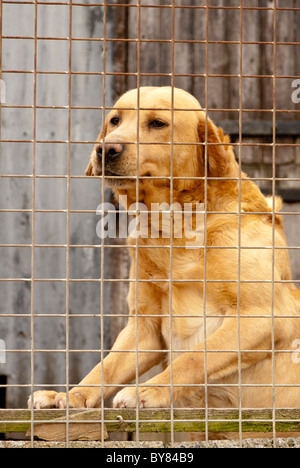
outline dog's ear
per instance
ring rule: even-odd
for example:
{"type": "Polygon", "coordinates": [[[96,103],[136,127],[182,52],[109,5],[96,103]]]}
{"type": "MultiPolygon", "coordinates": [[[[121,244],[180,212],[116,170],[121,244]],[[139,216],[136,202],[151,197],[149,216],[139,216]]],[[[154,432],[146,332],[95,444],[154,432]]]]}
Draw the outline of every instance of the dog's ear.
{"type": "MultiPolygon", "coordinates": [[[[92,176],[94,175],[93,170],[93,166],[92,162],[93,156],[95,149],[95,147],[94,146],[92,153],[90,157],[90,161],[85,172],[85,175],[88,176],[92,176]]],[[[98,137],[97,142],[101,141],[103,140],[103,136],[104,132],[103,129],[102,129],[98,137]]],[[[96,144],[95,146],[98,144],[96,142],[96,144]]]]}
{"type": "MultiPolygon", "coordinates": [[[[208,175],[210,177],[225,177],[227,173],[229,162],[230,164],[230,155],[228,151],[229,137],[225,136],[222,129],[218,129],[210,119],[205,119],[205,115],[203,113],[199,123],[198,130],[200,141],[207,144],[207,153],[208,175]]],[[[204,161],[205,159],[205,146],[204,144],[202,155],[204,161]]]]}
{"type": "Polygon", "coordinates": [[[85,172],[85,175],[88,176],[93,176],[93,169],[92,162],[89,162],[89,163],[85,172]]]}

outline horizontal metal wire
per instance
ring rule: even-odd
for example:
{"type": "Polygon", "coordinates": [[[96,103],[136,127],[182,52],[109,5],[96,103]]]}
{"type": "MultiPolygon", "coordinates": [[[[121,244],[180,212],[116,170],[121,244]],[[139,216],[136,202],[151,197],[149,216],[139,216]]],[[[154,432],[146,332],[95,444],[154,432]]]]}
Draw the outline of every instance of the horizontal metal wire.
{"type": "MultiPolygon", "coordinates": [[[[300,384],[292,384],[288,383],[280,384],[263,384],[259,383],[249,384],[233,384],[235,383],[229,384],[208,383],[206,384],[174,384],[171,386],[180,388],[184,387],[189,388],[203,388],[207,387],[218,388],[286,388],[299,388],[300,384]]],[[[47,384],[34,382],[34,388],[40,388],[42,387],[46,389],[49,388],[53,389],[53,387],[67,389],[69,390],[70,388],[75,386],[79,388],[83,387],[96,388],[120,388],[120,389],[129,387],[133,388],[137,387],[137,383],[131,384],[94,384],[82,385],[75,383],[70,383],[69,385],[60,383],[47,384]]],[[[0,388],[31,388],[31,384],[0,384],[0,388]]],[[[156,385],[142,383],[138,383],[138,389],[144,387],[166,388],[170,388],[170,384],[154,384],[156,385]]],[[[242,411],[247,409],[243,408],[242,411]]]]}
{"type": "MultiPolygon", "coordinates": [[[[192,5],[174,5],[171,3],[167,5],[150,4],[132,3],[102,3],[104,2],[96,3],[89,3],[73,2],[71,7],[104,7],[127,8],[145,9],[149,8],[162,9],[177,9],[181,10],[185,9],[198,10],[221,10],[266,11],[270,11],[274,12],[274,7],[244,6],[221,6],[204,5],[200,6],[192,5]]],[[[2,4],[45,5],[70,6],[70,2],[58,2],[26,0],[22,1],[16,0],[2,0],[2,4]]],[[[276,11],[300,11],[300,8],[290,7],[280,7],[276,6],[276,11]]]]}
{"type": "MultiPolygon", "coordinates": [[[[116,176],[101,175],[97,176],[93,176],[93,179],[103,180],[116,178],[119,179],[142,180],[190,180],[195,181],[199,180],[208,181],[252,181],[256,182],[261,181],[300,181],[300,177],[273,177],[246,177],[248,178],[240,177],[194,177],[172,176],[135,176],[131,175],[123,176],[116,176]]],[[[18,178],[33,179],[31,178],[40,179],[64,179],[68,180],[77,179],[82,179],[87,180],[87,176],[77,175],[58,175],[50,174],[52,175],[36,174],[0,174],[0,178],[18,178]]],[[[246,214],[266,214],[266,212],[249,212],[246,214]]],[[[229,214],[234,214],[231,212],[225,212],[229,214]]],[[[90,209],[89,212],[93,212],[90,209]]],[[[81,210],[76,210],[79,212],[81,210]]],[[[217,213],[221,213],[220,211],[217,213]]],[[[211,214],[212,212],[208,212],[211,214]]],[[[240,212],[233,212],[238,213],[240,212]]]]}
{"type": "MultiPolygon", "coordinates": [[[[239,419],[227,417],[223,419],[220,417],[202,419],[193,417],[192,419],[185,415],[185,419],[181,419],[177,417],[173,419],[176,424],[189,422],[194,423],[208,422],[208,424],[212,423],[236,423],[240,422],[245,423],[249,428],[249,423],[268,423],[272,422],[272,418],[261,418],[257,419],[255,413],[252,419],[248,417],[239,419]]],[[[104,418],[98,419],[94,418],[92,419],[69,420],[67,415],[64,420],[63,416],[58,419],[60,424],[69,422],[73,425],[80,424],[96,424],[98,423],[111,424],[113,420],[104,418]]],[[[139,417],[137,424],[149,424],[153,423],[157,424],[163,422],[167,424],[171,424],[171,421],[166,419],[155,419],[139,417]]],[[[51,420],[40,418],[34,421],[35,424],[57,424],[57,420],[51,420]]],[[[276,423],[280,423],[299,422],[298,419],[276,418],[276,423]]],[[[121,415],[116,417],[117,422],[120,417],[120,423],[133,423],[135,420],[123,418],[121,415]]],[[[1,424],[12,424],[12,419],[1,419],[1,424]]],[[[13,424],[24,424],[24,419],[13,419],[13,424]]],[[[293,437],[293,431],[290,432],[290,437],[293,437]]],[[[34,412],[39,411],[44,411],[42,410],[34,410],[34,412]]],[[[87,412],[92,410],[84,409],[87,412]]],[[[126,443],[124,443],[124,447],[126,447],[126,443]]],[[[48,416],[45,413],[45,418],[48,416]]],[[[197,410],[195,407],[195,413],[197,410]]]]}
{"type": "MultiPolygon", "coordinates": [[[[51,106],[41,105],[35,107],[31,105],[7,105],[3,104],[2,107],[4,109],[29,109],[52,110],[103,110],[103,106],[51,106]]],[[[274,113],[274,109],[243,109],[243,112],[248,113],[274,113]]],[[[212,108],[207,111],[211,113],[216,112],[238,112],[241,110],[233,108],[228,109],[212,108]]],[[[277,109],[276,113],[294,114],[297,115],[300,111],[296,109],[277,109]]],[[[196,109],[181,109],[180,112],[194,112],[196,109]]],[[[226,78],[230,77],[239,78],[236,76],[222,75],[220,78],[226,78]]],[[[114,107],[106,107],[105,110],[117,109],[114,107]]],[[[297,77],[292,76],[290,77],[283,77],[281,78],[288,79],[286,78],[293,79],[297,77]]],[[[155,109],[165,111],[171,109],[165,108],[160,109],[155,109]]],[[[197,113],[198,112],[205,111],[205,109],[197,109],[197,113]]],[[[245,78],[256,78],[256,76],[249,76],[245,78]]],[[[272,77],[267,76],[264,78],[268,78],[272,79],[272,77]]],[[[16,142],[21,142],[21,140],[16,140],[16,142]]],[[[49,140],[49,142],[53,143],[53,140],[49,140]]],[[[124,108],[119,109],[124,111],[124,108]]],[[[249,122],[245,121],[246,125],[249,122]]],[[[148,108],[146,110],[153,110],[148,108]]],[[[28,73],[26,72],[19,72],[22,73],[28,73]]],[[[139,110],[136,107],[135,110],[139,110]]],[[[130,108],[131,111],[133,108],[130,108]]],[[[188,77],[192,77],[191,75],[188,77]]]]}
{"type": "MultiPolygon", "coordinates": [[[[207,214],[230,215],[267,215],[271,216],[280,215],[287,216],[285,215],[292,216],[296,216],[300,214],[300,212],[295,211],[287,212],[289,211],[283,212],[252,212],[225,212],[221,211],[219,212],[210,212],[207,214]]],[[[68,213],[72,214],[76,214],[80,213],[85,214],[92,214],[97,215],[97,212],[94,210],[76,210],[56,209],[58,210],[52,209],[34,209],[35,213],[50,213],[57,214],[59,213],[64,214],[68,213]]],[[[32,213],[32,209],[0,209],[0,213],[32,213]]],[[[134,248],[134,246],[128,246],[128,248],[134,248]]],[[[152,246],[158,248],[160,246],[152,246]]],[[[237,247],[235,246],[229,248],[233,248],[237,247]]],[[[114,210],[113,213],[117,213],[114,210]]],[[[178,248],[175,245],[174,248],[178,248]]],[[[137,210],[137,215],[139,212],[137,210]]]]}
{"type": "MultiPolygon", "coordinates": [[[[63,144],[87,144],[89,145],[99,143],[99,140],[85,140],[87,141],[79,140],[47,140],[39,139],[35,140],[29,139],[1,139],[0,143],[33,143],[38,144],[42,143],[63,144]]],[[[123,143],[125,144],[151,146],[159,145],[160,146],[221,146],[225,147],[225,143],[193,143],[187,142],[177,143],[167,142],[155,143],[143,142],[130,141],[123,143]]],[[[258,143],[242,142],[240,143],[230,143],[231,146],[239,148],[242,147],[287,147],[285,148],[292,147],[296,148],[300,146],[299,142],[294,144],[288,143],[258,143]]],[[[240,180],[240,178],[235,178],[235,180],[240,180]]],[[[197,179],[197,177],[193,177],[193,179],[197,179]]],[[[130,178],[134,178],[131,175],[130,178]]],[[[183,179],[180,176],[179,179],[183,179]]],[[[212,179],[209,176],[208,179],[212,179]]],[[[225,179],[221,177],[220,179],[225,179]]]]}
{"type": "MultiPolygon", "coordinates": [[[[85,244],[75,244],[77,245],[67,244],[12,244],[1,243],[0,248],[67,248],[77,249],[81,248],[98,249],[102,248],[107,249],[118,248],[122,248],[137,249],[136,245],[129,245],[131,246],[108,244],[101,245],[91,244],[93,245],[85,244]]],[[[209,246],[205,247],[204,245],[194,246],[176,246],[175,244],[172,248],[177,249],[182,249],[186,250],[187,247],[189,248],[202,249],[207,248],[207,250],[274,250],[300,250],[300,246],[259,246],[257,247],[253,246],[249,247],[250,246],[231,246],[209,246]]],[[[149,246],[145,245],[138,246],[138,249],[163,249],[170,248],[172,246],[167,244],[165,245],[153,245],[149,246]]]]}
{"type": "Polygon", "coordinates": [[[217,279],[213,280],[205,279],[175,279],[171,278],[167,279],[159,279],[155,278],[151,279],[141,279],[137,278],[131,279],[122,279],[90,278],[33,278],[0,278],[0,282],[35,282],[39,283],[48,282],[68,282],[72,283],[81,282],[93,282],[97,283],[106,282],[110,283],[111,282],[145,283],[204,283],[202,284],[211,283],[222,283],[243,284],[241,283],[250,284],[289,284],[300,283],[300,280],[238,280],[227,280],[217,279]]]}
{"type": "MultiPolygon", "coordinates": [[[[253,350],[241,349],[243,350],[235,349],[211,349],[207,350],[187,349],[179,349],[175,348],[163,350],[165,349],[152,350],[146,349],[124,349],[120,350],[100,349],[74,349],[70,348],[52,349],[37,349],[7,349],[6,352],[12,354],[19,353],[17,354],[45,353],[63,354],[70,353],[68,354],[85,353],[94,353],[98,354],[102,352],[116,354],[129,353],[133,354],[158,353],[164,354],[179,353],[188,353],[199,354],[232,353],[236,354],[240,353],[255,354],[271,354],[274,352],[278,354],[298,354],[297,349],[291,350],[277,350],[267,349],[253,350]]],[[[107,384],[107,386],[113,386],[113,384],[107,384]]],[[[271,320],[271,315],[267,317],[271,320]]],[[[181,384],[180,386],[185,386],[185,384],[181,384]]],[[[178,318],[182,318],[179,315],[178,318]]],[[[98,387],[101,384],[97,384],[98,387]]],[[[124,383],[123,386],[127,386],[124,383]]]]}
{"type": "MultiPolygon", "coordinates": [[[[63,106],[59,106],[19,105],[10,106],[3,104],[3,108],[45,109],[76,110],[119,110],[124,111],[128,110],[145,111],[169,111],[173,113],[177,111],[190,113],[188,112],[218,112],[255,113],[270,113],[274,114],[279,113],[293,113],[298,114],[300,110],[296,109],[278,109],[274,110],[274,108],[266,109],[261,109],[257,108],[253,109],[241,108],[220,108],[216,107],[210,108],[211,107],[191,108],[171,108],[167,106],[163,107],[138,107],[134,106],[130,107],[102,106],[73,106],[69,105],[63,106]]],[[[249,76],[235,75],[223,75],[178,75],[178,77],[197,77],[226,78],[230,77],[239,78],[259,78],[259,76],[253,75],[249,76]]],[[[44,75],[46,74],[53,75],[51,74],[69,75],[69,72],[34,72],[30,70],[26,71],[13,71],[15,72],[10,71],[3,71],[3,73],[30,74],[40,74],[44,75]]],[[[73,72],[74,75],[103,75],[103,73],[92,72],[88,73],[73,72]]],[[[283,75],[280,79],[294,78],[294,76],[288,77],[283,75]]],[[[274,79],[274,76],[264,76],[267,78],[274,79]]],[[[154,74],[148,74],[144,76],[157,76],[154,74]]],[[[204,144],[203,142],[196,142],[192,144],[204,144]]],[[[174,141],[173,140],[173,145],[180,144],[174,141]]],[[[21,143],[23,140],[18,139],[21,143]]],[[[147,144],[155,144],[155,142],[151,143],[147,144]]],[[[53,142],[53,139],[48,141],[53,142]]],[[[206,144],[213,144],[208,142],[206,144]]],[[[276,131],[276,126],[274,128],[276,131]]]]}
{"type": "MultiPolygon", "coordinates": [[[[87,313],[77,314],[70,311],[68,315],[70,319],[75,318],[102,318],[124,318],[128,319],[129,317],[128,313],[121,314],[119,313],[114,313],[110,314],[106,313],[91,314],[87,313]]],[[[66,318],[67,313],[50,313],[48,314],[34,313],[34,318],[66,318]]],[[[28,313],[20,313],[16,314],[13,313],[9,314],[1,314],[0,319],[1,317],[10,318],[32,318],[32,315],[28,313]]],[[[203,315],[182,314],[176,318],[205,318],[207,315],[203,315]]],[[[300,318],[300,316],[288,315],[283,315],[275,313],[271,316],[274,318],[290,318],[295,319],[300,318]]],[[[142,318],[162,318],[162,314],[143,314],[142,318]]],[[[271,318],[270,314],[266,315],[260,314],[255,316],[255,318],[271,318]]],[[[237,315],[227,314],[225,318],[237,318],[237,315]]],[[[253,319],[254,317],[253,315],[243,314],[243,318],[249,318],[253,319]]],[[[208,318],[220,318],[220,315],[216,315],[210,314],[208,318]]],[[[131,317],[136,317],[136,314],[132,314],[131,317]]],[[[164,315],[165,319],[169,316],[164,315]]]]}
{"type": "MultiPolygon", "coordinates": [[[[50,41],[48,40],[57,41],[68,41],[97,42],[112,42],[137,43],[135,44],[144,43],[159,43],[175,45],[176,44],[206,44],[245,45],[274,45],[275,41],[261,41],[219,40],[198,40],[154,39],[148,39],[144,38],[140,39],[132,38],[96,38],[74,37],[71,38],[67,36],[63,37],[51,36],[27,36],[3,35],[1,39],[8,40],[25,40],[50,41]]],[[[300,42],[284,42],[276,41],[276,46],[295,46],[300,44],[300,42]]],[[[171,76],[170,72],[169,76],[171,76]]]]}
{"type": "MultiPolygon", "coordinates": [[[[43,70],[33,70],[29,69],[23,70],[3,69],[2,74],[16,74],[51,75],[63,75],[67,76],[71,75],[84,76],[130,76],[135,77],[139,76],[144,77],[179,77],[202,78],[254,78],[258,79],[263,78],[274,79],[275,75],[261,74],[263,75],[251,74],[239,74],[225,73],[221,74],[211,73],[173,73],[175,74],[156,72],[142,72],[138,74],[135,72],[111,72],[81,71],[73,71],[51,70],[47,71],[43,70]]],[[[93,109],[103,109],[103,106],[73,106],[72,105],[63,107],[61,108],[93,109]]],[[[299,75],[276,75],[276,79],[295,79],[299,78],[299,75]]],[[[264,110],[242,108],[242,112],[260,112],[264,110]]],[[[211,112],[216,111],[223,111],[227,109],[219,109],[215,107],[207,109],[211,112]]],[[[194,109],[188,108],[190,109],[179,109],[183,111],[190,111],[194,109]]],[[[37,106],[34,108],[47,108],[47,106],[37,106]]],[[[116,108],[107,106],[105,109],[114,109],[116,108]]],[[[274,112],[274,109],[270,109],[269,112],[274,112]]],[[[276,112],[280,112],[280,109],[276,109],[276,112]]],[[[3,104],[3,107],[8,107],[7,105],[3,104]]],[[[55,108],[55,106],[51,106],[50,108],[55,108]]],[[[34,106],[26,106],[30,108],[34,106]]],[[[166,111],[166,108],[161,109],[166,111]]]]}

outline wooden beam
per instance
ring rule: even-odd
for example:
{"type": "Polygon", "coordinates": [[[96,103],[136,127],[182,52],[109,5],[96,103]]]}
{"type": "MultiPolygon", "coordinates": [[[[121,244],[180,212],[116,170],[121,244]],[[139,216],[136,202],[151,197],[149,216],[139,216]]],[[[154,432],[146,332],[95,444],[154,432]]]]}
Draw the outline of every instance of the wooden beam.
{"type": "MultiPolygon", "coordinates": [[[[231,409],[209,409],[207,415],[204,409],[175,409],[173,413],[168,409],[140,409],[138,421],[139,432],[147,432],[162,433],[171,432],[173,427],[174,432],[206,432],[206,415],[208,423],[208,432],[239,432],[241,426],[243,432],[273,433],[273,409],[242,410],[240,419],[239,410],[231,409]]],[[[92,440],[99,440],[107,438],[106,432],[137,432],[136,409],[111,409],[69,410],[68,437],[66,427],[67,414],[65,410],[54,409],[52,410],[37,410],[33,411],[34,423],[34,435],[46,440],[92,440]],[[100,425],[105,422],[105,428],[100,425]]],[[[0,433],[15,432],[28,432],[31,428],[31,410],[0,410],[0,433]]],[[[276,431],[289,433],[300,432],[300,409],[276,409],[275,414],[275,425],[276,431]]]]}
{"type": "MultiPolygon", "coordinates": [[[[254,137],[262,136],[269,137],[273,136],[273,122],[264,120],[253,120],[249,121],[242,121],[242,131],[243,137],[249,136],[254,137]]],[[[300,121],[294,120],[296,121],[277,121],[276,126],[276,133],[277,137],[292,137],[299,138],[300,134],[300,121]]],[[[216,124],[224,129],[226,133],[230,134],[232,136],[239,136],[239,120],[224,120],[222,121],[218,121],[216,124]]]]}

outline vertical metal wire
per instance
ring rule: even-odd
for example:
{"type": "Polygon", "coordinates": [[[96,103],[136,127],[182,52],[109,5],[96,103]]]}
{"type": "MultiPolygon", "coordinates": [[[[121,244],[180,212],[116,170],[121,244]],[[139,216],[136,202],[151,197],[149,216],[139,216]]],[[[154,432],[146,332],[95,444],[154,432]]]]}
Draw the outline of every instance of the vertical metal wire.
{"type": "Polygon", "coordinates": [[[209,438],[208,417],[208,393],[209,389],[208,384],[207,355],[207,334],[206,307],[207,285],[207,233],[208,199],[208,95],[209,73],[209,0],[206,0],[206,54],[205,77],[205,134],[204,157],[204,254],[203,299],[203,321],[204,343],[204,394],[205,416],[205,438],[207,442],[209,438]]]}
{"type": "Polygon", "coordinates": [[[173,368],[173,303],[172,299],[173,291],[173,233],[174,213],[173,209],[174,187],[174,110],[175,107],[174,102],[174,83],[175,61],[175,47],[174,43],[175,37],[175,0],[172,0],[172,26],[171,35],[172,47],[171,80],[171,145],[170,149],[171,153],[170,180],[170,248],[170,254],[169,293],[169,302],[170,324],[170,377],[171,421],[171,447],[173,447],[175,442],[174,435],[174,405],[173,368]]]}
{"type": "MultiPolygon", "coordinates": [[[[103,283],[104,275],[104,240],[102,235],[101,240],[101,259],[100,282],[100,343],[101,373],[101,382],[98,384],[101,385],[101,418],[102,422],[101,427],[101,439],[102,447],[104,447],[105,434],[104,417],[104,368],[103,364],[104,358],[104,281],[103,283]]],[[[103,51],[102,64],[103,70],[102,87],[102,127],[103,141],[101,142],[102,146],[102,167],[101,190],[101,198],[102,206],[104,206],[105,197],[104,193],[105,155],[105,120],[106,98],[106,37],[107,15],[107,9],[106,4],[107,0],[104,0],[103,13],[103,51]]]]}
{"type": "Polygon", "coordinates": [[[240,305],[241,291],[241,234],[241,214],[242,210],[241,206],[242,198],[242,143],[243,133],[242,135],[243,127],[243,18],[244,13],[243,10],[243,0],[240,0],[240,45],[239,52],[240,50],[239,89],[239,136],[238,159],[239,170],[238,191],[238,273],[237,296],[237,323],[238,345],[238,396],[239,418],[239,435],[240,447],[242,443],[242,385],[241,387],[242,379],[242,375],[241,371],[242,367],[241,352],[241,332],[240,313],[241,309],[240,305]]]}
{"type": "Polygon", "coordinates": [[[69,354],[70,348],[70,341],[69,332],[70,328],[69,305],[69,289],[70,285],[69,281],[70,277],[70,198],[71,154],[71,130],[72,120],[71,122],[72,115],[71,111],[72,101],[72,29],[72,0],[69,0],[69,36],[68,51],[69,55],[68,62],[68,129],[67,152],[67,203],[66,226],[66,302],[66,317],[65,321],[66,331],[66,396],[67,394],[66,403],[66,445],[69,449],[70,439],[69,435],[70,407],[69,402],[70,380],[69,376],[70,364],[69,354]]]}
{"type": "MultiPolygon", "coordinates": [[[[31,341],[30,364],[30,370],[31,374],[30,378],[31,386],[31,398],[33,399],[35,381],[34,376],[34,354],[35,350],[34,339],[34,312],[35,304],[34,300],[35,284],[35,226],[36,214],[35,210],[36,196],[36,159],[37,125],[37,111],[36,107],[37,101],[37,38],[38,6],[38,0],[35,0],[34,7],[34,60],[33,93],[33,142],[32,165],[32,207],[31,216],[32,224],[31,247],[31,308],[30,315],[31,313],[30,323],[31,341]]],[[[34,447],[34,410],[32,404],[31,413],[31,446],[34,447]]]]}
{"type": "Polygon", "coordinates": [[[275,329],[274,316],[275,282],[275,224],[276,218],[275,214],[276,210],[276,140],[276,110],[277,106],[276,99],[276,86],[277,64],[277,45],[276,47],[277,39],[277,0],[274,0],[273,9],[274,7],[273,28],[274,28],[273,35],[273,79],[273,121],[272,119],[273,126],[272,130],[273,134],[272,161],[272,287],[271,309],[272,343],[272,416],[274,448],[276,448],[276,388],[276,382],[275,373],[276,369],[275,362],[275,329]]]}
{"type": "MultiPolygon", "coordinates": [[[[137,139],[136,143],[137,147],[137,167],[136,190],[136,218],[137,220],[140,213],[139,208],[139,168],[140,146],[140,98],[141,76],[140,64],[141,60],[141,0],[138,0],[138,21],[137,54],[137,139]]],[[[136,441],[138,446],[140,444],[139,411],[139,374],[138,370],[139,364],[139,359],[138,352],[139,354],[138,331],[138,309],[139,305],[138,298],[139,272],[139,240],[137,235],[136,240],[136,252],[135,265],[136,269],[135,288],[135,324],[136,328],[135,332],[136,360],[135,362],[136,366],[136,441]]]]}

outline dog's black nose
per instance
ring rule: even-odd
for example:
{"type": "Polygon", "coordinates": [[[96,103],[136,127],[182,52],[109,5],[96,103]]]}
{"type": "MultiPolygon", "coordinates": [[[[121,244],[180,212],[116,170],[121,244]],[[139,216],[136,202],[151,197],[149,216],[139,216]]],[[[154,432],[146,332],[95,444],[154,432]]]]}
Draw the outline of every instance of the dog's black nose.
{"type": "MultiPolygon", "coordinates": [[[[104,143],[105,157],[105,163],[110,162],[115,158],[119,156],[124,152],[125,146],[121,144],[117,143],[106,143],[105,145],[104,143]]],[[[96,151],[98,158],[102,160],[103,146],[103,144],[98,144],[96,147],[96,151]]]]}

